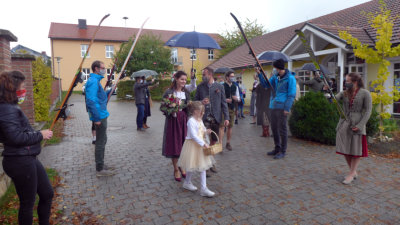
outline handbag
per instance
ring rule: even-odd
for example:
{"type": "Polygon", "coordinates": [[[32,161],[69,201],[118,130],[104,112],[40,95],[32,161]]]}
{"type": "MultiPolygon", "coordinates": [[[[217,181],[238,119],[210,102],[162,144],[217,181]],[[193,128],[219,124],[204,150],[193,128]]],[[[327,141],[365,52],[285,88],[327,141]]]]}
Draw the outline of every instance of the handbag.
{"type": "Polygon", "coordinates": [[[222,152],[222,142],[221,144],[218,136],[214,131],[210,131],[217,137],[217,143],[213,145],[208,147],[209,148],[203,148],[205,156],[206,155],[214,155],[219,153],[222,152]]]}

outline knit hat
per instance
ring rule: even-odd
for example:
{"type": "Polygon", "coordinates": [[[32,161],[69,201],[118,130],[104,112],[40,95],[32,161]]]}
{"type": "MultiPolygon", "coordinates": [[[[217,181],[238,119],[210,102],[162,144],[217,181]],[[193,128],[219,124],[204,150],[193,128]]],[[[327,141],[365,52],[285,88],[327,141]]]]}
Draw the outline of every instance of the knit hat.
{"type": "Polygon", "coordinates": [[[285,68],[285,64],[284,60],[280,59],[277,60],[273,62],[273,67],[278,68],[276,69],[284,70],[285,68]]]}

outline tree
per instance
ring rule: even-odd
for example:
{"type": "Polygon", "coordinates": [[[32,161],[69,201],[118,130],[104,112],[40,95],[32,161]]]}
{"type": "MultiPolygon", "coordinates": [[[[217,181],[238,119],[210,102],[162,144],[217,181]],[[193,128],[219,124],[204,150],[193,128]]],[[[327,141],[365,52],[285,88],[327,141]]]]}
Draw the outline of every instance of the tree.
{"type": "Polygon", "coordinates": [[[34,106],[35,114],[35,121],[47,121],[49,118],[49,112],[51,103],[50,101],[52,78],[51,67],[47,66],[42,57],[37,57],[35,61],[32,62],[32,67],[33,89],[34,106]]]}
{"type": "MultiPolygon", "coordinates": [[[[142,35],[136,44],[135,48],[127,65],[125,69],[126,73],[128,76],[135,72],[140,70],[145,69],[153,70],[159,73],[162,72],[168,72],[173,70],[173,66],[171,62],[171,53],[170,49],[164,47],[162,42],[159,37],[152,35],[142,35]]],[[[122,44],[119,52],[114,56],[118,58],[117,66],[119,72],[128,54],[133,43],[132,38],[127,42],[122,44]]]]}
{"type": "Polygon", "coordinates": [[[386,112],[388,106],[399,99],[400,99],[400,94],[397,88],[393,86],[391,91],[386,91],[384,85],[390,74],[387,67],[391,64],[386,58],[398,56],[400,55],[400,45],[393,47],[391,40],[392,35],[394,18],[390,14],[390,10],[388,10],[383,0],[380,0],[380,12],[374,13],[362,13],[367,17],[371,27],[375,29],[377,34],[376,39],[375,46],[371,46],[363,44],[346,31],[339,31],[339,36],[352,46],[355,56],[365,60],[368,64],[379,64],[379,67],[377,79],[370,84],[376,90],[371,94],[373,103],[378,105],[380,113],[379,112],[380,123],[379,128],[381,141],[383,138],[383,130],[384,132],[383,120],[390,118],[390,113],[386,112]]]}
{"type": "MultiPolygon", "coordinates": [[[[219,57],[222,57],[236,48],[242,45],[245,41],[238,27],[237,27],[230,30],[226,30],[222,32],[221,37],[222,37],[222,41],[220,43],[222,49],[220,51],[219,57]]],[[[251,21],[248,17],[242,25],[244,31],[246,35],[249,40],[255,37],[263,35],[269,32],[265,29],[263,25],[257,23],[257,20],[251,21]]]]}

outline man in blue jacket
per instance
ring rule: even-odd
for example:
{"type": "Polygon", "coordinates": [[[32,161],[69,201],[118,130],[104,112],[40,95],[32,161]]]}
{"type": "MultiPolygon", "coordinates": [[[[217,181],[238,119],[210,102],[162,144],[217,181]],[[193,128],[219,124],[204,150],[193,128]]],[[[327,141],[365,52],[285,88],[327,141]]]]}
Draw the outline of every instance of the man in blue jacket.
{"type": "Polygon", "coordinates": [[[92,62],[92,72],[86,84],[85,93],[86,91],[86,103],[89,115],[90,120],[94,122],[95,127],[96,131],[95,154],[96,171],[96,176],[110,176],[115,174],[112,170],[112,168],[104,165],[104,157],[105,147],[107,140],[107,136],[106,132],[107,128],[107,120],[109,113],[107,110],[107,102],[108,96],[102,87],[100,82],[104,77],[106,70],[103,62],[99,61],[92,62]]]}
{"type": "MultiPolygon", "coordinates": [[[[280,59],[273,62],[274,72],[272,76],[269,80],[270,83],[274,89],[274,92],[272,93],[269,107],[271,110],[271,126],[273,134],[275,147],[273,151],[266,153],[269,155],[273,155],[275,159],[280,159],[285,157],[287,146],[287,117],[289,113],[295,98],[296,94],[296,84],[295,73],[291,72],[287,69],[285,69],[285,62],[281,59],[280,59]]],[[[256,68],[260,81],[261,85],[266,88],[270,88],[270,86],[264,78],[260,72],[258,68],[256,68]]]]}

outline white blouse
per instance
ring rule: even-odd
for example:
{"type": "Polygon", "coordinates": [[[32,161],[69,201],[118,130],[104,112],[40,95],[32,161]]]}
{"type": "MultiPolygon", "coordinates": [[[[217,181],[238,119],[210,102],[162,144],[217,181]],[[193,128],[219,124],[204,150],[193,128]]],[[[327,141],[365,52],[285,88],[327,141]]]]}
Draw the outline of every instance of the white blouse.
{"type": "MultiPolygon", "coordinates": [[[[196,86],[196,81],[195,79],[191,79],[191,84],[187,85],[185,85],[185,89],[189,91],[190,92],[194,92],[192,91],[196,90],[197,84],[196,86]]],[[[186,99],[186,96],[184,91],[174,91],[174,96],[182,100],[186,99]]]]}
{"type": "Polygon", "coordinates": [[[200,146],[204,146],[205,142],[202,137],[198,136],[198,134],[200,126],[203,127],[204,133],[206,130],[206,129],[203,123],[203,121],[198,121],[194,118],[192,117],[188,120],[187,124],[187,128],[188,127],[186,139],[191,139],[197,142],[200,146]]]}

